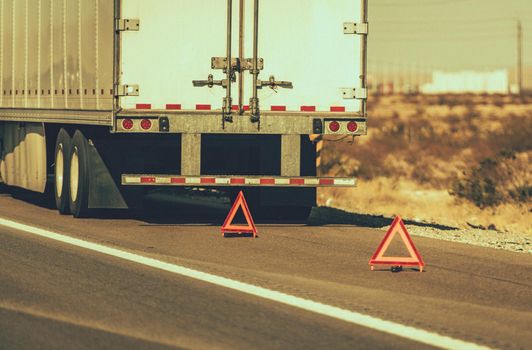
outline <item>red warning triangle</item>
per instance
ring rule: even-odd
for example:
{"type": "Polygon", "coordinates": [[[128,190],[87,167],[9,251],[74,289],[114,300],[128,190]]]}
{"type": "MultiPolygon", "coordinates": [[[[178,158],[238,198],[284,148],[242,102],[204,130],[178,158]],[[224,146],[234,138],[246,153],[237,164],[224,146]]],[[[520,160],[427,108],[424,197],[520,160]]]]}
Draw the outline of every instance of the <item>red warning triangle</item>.
{"type": "Polygon", "coordinates": [[[379,264],[399,266],[419,266],[420,271],[422,271],[425,264],[422,258],[414,244],[401,218],[397,216],[388,230],[384,238],[371,258],[369,264],[373,271],[373,265],[379,264]],[[388,248],[396,233],[399,233],[410,255],[409,257],[384,257],[384,254],[388,248]]]}
{"type": "Polygon", "coordinates": [[[242,191],[240,191],[221,229],[222,235],[225,236],[225,233],[252,233],[254,238],[257,236],[257,230],[242,191]],[[247,223],[247,225],[233,225],[232,223],[239,208],[242,208],[243,213],[247,223]]]}

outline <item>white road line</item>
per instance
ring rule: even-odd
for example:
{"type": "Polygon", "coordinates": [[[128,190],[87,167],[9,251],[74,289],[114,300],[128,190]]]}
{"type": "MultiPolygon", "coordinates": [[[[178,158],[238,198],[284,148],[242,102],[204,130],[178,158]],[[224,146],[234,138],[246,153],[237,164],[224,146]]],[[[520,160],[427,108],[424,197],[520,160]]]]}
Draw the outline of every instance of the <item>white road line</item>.
{"type": "Polygon", "coordinates": [[[436,333],[384,320],[367,315],[276,291],[204,272],[165,262],[99,244],[89,242],[9,220],[0,218],[0,225],[75,246],[169,272],[251,295],[330,317],[381,332],[386,333],[443,349],[491,349],[487,347],[441,335],[436,333]]]}

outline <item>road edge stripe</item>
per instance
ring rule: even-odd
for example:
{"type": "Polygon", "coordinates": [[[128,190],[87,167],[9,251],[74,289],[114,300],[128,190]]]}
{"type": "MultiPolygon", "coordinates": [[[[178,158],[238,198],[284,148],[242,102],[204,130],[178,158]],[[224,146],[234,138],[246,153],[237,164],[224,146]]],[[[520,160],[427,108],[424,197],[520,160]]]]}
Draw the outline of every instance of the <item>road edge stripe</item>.
{"type": "Polygon", "coordinates": [[[79,239],[6,219],[0,217],[0,225],[42,237],[107,255],[201,281],[237,291],[325,316],[333,318],[374,330],[443,349],[456,349],[487,350],[491,348],[442,335],[432,332],[381,319],[367,315],[280,292],[204,272],[165,262],[155,259],[79,239]]]}

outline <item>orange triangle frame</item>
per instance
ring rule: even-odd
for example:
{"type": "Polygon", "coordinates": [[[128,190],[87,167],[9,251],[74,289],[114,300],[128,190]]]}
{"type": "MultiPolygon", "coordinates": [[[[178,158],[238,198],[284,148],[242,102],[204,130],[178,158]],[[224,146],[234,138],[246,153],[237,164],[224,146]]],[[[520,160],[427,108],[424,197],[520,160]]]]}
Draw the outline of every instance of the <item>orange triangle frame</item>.
{"type": "Polygon", "coordinates": [[[421,273],[425,264],[419,252],[415,246],[401,218],[397,216],[388,230],[384,238],[371,258],[369,264],[372,270],[374,269],[374,265],[379,264],[399,266],[419,266],[421,273]],[[394,237],[398,231],[411,257],[385,257],[383,256],[394,237]]]}
{"type": "Polygon", "coordinates": [[[258,232],[256,228],[248,206],[242,191],[240,191],[221,229],[222,236],[225,237],[225,233],[252,233],[254,238],[256,238],[258,232]],[[237,213],[239,208],[242,208],[243,213],[246,220],[247,224],[246,226],[238,225],[233,225],[232,222],[237,213]]]}

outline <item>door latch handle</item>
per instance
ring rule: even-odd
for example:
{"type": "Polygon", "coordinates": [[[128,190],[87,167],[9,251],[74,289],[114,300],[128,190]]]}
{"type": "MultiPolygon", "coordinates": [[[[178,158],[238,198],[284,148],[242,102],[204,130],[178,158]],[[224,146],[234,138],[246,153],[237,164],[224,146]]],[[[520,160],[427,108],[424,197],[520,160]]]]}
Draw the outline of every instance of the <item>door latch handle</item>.
{"type": "Polygon", "coordinates": [[[207,87],[211,88],[215,86],[221,86],[225,88],[227,85],[227,80],[214,80],[213,76],[214,75],[210,74],[207,80],[193,80],[193,86],[196,87],[203,87],[207,86],[207,87]]]}
{"type": "Polygon", "coordinates": [[[273,90],[277,90],[279,88],[293,89],[293,83],[289,81],[276,81],[274,76],[270,76],[269,80],[267,81],[258,81],[257,84],[257,88],[261,89],[264,87],[268,87],[273,90]]]}

